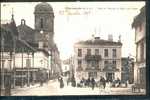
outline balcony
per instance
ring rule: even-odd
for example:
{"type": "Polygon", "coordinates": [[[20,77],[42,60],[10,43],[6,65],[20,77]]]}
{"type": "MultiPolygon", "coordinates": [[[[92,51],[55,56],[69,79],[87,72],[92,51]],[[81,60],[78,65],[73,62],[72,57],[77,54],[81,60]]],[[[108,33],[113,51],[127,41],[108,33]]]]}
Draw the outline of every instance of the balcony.
{"type": "Polygon", "coordinates": [[[104,67],[103,71],[108,72],[108,71],[115,72],[120,70],[115,67],[111,67],[113,66],[109,67],[104,67]]]}
{"type": "Polygon", "coordinates": [[[91,60],[97,60],[98,61],[102,59],[101,55],[86,55],[85,58],[85,60],[88,60],[86,61],[91,60]]]}
{"type": "Polygon", "coordinates": [[[103,70],[103,71],[108,72],[108,71],[115,72],[120,70],[115,67],[117,66],[113,64],[109,64],[105,66],[103,70]]]}
{"type": "Polygon", "coordinates": [[[81,67],[79,67],[75,70],[78,71],[83,71],[83,68],[81,67]]]}
{"type": "Polygon", "coordinates": [[[100,71],[101,70],[98,66],[96,67],[88,67],[84,70],[89,71],[100,71]]]}

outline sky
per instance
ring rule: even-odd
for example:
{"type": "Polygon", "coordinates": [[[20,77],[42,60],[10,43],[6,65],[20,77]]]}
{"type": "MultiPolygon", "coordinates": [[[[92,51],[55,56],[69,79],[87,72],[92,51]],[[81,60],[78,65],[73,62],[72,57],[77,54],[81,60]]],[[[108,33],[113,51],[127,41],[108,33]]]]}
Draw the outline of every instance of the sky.
{"type": "MultiPolygon", "coordinates": [[[[140,13],[140,9],[145,5],[145,1],[132,2],[134,1],[130,2],[49,2],[49,3],[53,8],[55,17],[54,20],[54,40],[57,45],[60,52],[60,57],[62,60],[66,59],[72,55],[74,55],[74,50],[73,46],[77,41],[91,39],[93,34],[97,35],[95,36],[100,36],[100,38],[104,39],[108,39],[108,35],[111,34],[113,35],[113,39],[114,41],[118,41],[119,37],[120,34],[121,36],[121,40],[123,44],[122,49],[122,57],[126,57],[130,55],[129,54],[135,57],[136,52],[135,47],[135,38],[134,29],[132,29],[131,25],[135,16],[140,13]],[[76,9],[79,8],[81,9],[76,9]]],[[[12,12],[13,12],[15,21],[16,21],[16,25],[20,25],[21,21],[21,19],[25,19],[26,20],[26,24],[34,29],[34,7],[41,2],[17,2],[13,3],[9,2],[11,3],[1,3],[1,20],[10,20],[12,12]]]]}

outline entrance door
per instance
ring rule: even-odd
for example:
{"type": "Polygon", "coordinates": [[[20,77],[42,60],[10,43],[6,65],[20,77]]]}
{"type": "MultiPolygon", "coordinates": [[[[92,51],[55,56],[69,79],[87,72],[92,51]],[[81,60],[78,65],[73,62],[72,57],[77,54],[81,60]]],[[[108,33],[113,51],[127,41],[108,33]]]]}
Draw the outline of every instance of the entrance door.
{"type": "Polygon", "coordinates": [[[112,82],[114,78],[114,73],[106,73],[106,80],[112,82]]]}

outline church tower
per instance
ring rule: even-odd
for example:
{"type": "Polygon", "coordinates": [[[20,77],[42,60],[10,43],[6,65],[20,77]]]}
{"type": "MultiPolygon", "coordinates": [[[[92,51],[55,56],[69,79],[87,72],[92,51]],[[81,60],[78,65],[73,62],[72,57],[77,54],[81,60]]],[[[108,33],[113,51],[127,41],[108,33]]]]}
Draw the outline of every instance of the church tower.
{"type": "Polygon", "coordinates": [[[39,48],[43,48],[49,50],[52,46],[54,43],[53,36],[54,38],[54,15],[53,8],[48,3],[44,2],[41,3],[37,5],[36,6],[34,11],[35,19],[35,32],[36,30],[35,36],[36,42],[39,44],[39,48]]]}

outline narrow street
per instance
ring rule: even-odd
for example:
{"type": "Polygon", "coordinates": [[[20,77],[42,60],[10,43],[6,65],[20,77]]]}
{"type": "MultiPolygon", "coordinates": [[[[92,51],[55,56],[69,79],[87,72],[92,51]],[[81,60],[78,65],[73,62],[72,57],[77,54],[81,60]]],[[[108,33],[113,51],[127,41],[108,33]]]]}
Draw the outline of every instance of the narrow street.
{"type": "Polygon", "coordinates": [[[12,90],[12,96],[46,96],[63,95],[141,95],[143,94],[144,96],[144,91],[143,91],[140,93],[132,93],[131,88],[111,88],[111,89],[107,87],[106,87],[104,91],[104,89],[96,88],[93,90],[90,88],[80,88],[69,86],[68,86],[65,84],[64,88],[60,89],[59,86],[59,84],[57,80],[52,80],[47,83],[43,83],[45,84],[42,86],[41,86],[38,84],[37,84],[33,86],[23,88],[13,89],[12,90]]]}

